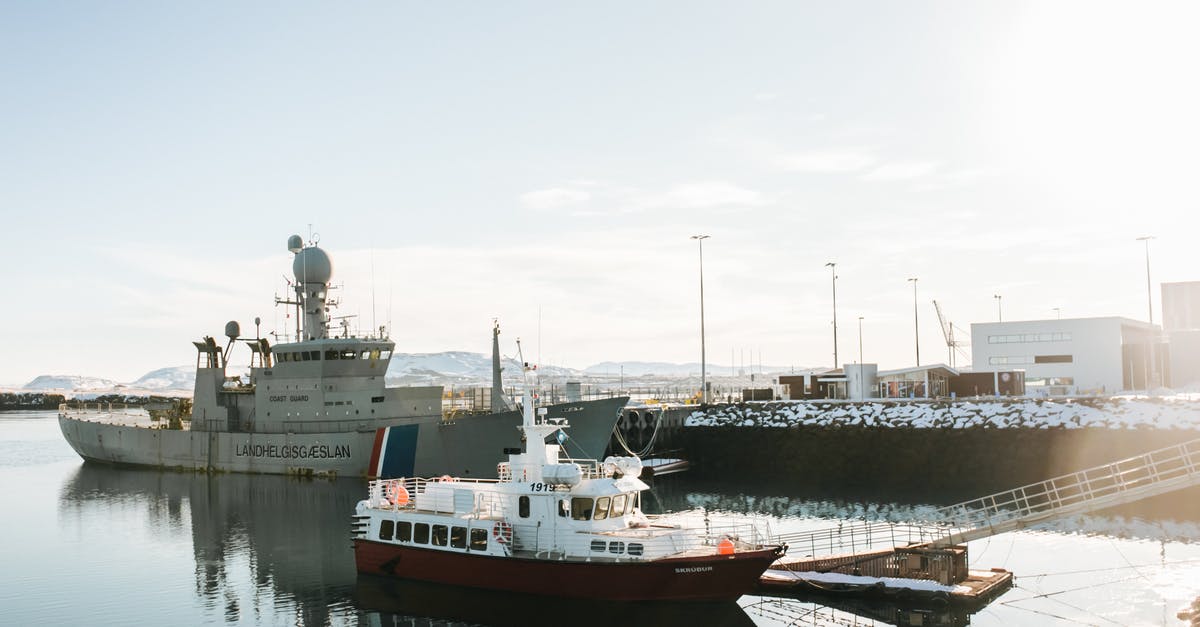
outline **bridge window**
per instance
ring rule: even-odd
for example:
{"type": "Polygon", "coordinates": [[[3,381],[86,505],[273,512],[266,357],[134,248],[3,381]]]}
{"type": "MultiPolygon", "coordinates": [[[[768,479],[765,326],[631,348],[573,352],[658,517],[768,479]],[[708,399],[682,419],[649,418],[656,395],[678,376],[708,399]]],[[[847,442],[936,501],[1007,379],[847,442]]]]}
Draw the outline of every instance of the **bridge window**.
{"type": "Polygon", "coordinates": [[[432,525],[432,544],[436,546],[446,546],[448,537],[448,527],[445,525],[432,525]]]}
{"type": "Polygon", "coordinates": [[[594,520],[603,520],[608,517],[611,498],[606,496],[607,497],[601,497],[596,500],[596,507],[594,515],[594,520]]]}
{"type": "Polygon", "coordinates": [[[619,517],[623,515],[625,511],[626,497],[625,493],[613,497],[611,515],[613,517],[619,517]]]}
{"type": "Polygon", "coordinates": [[[519,497],[519,502],[518,513],[521,518],[528,518],[530,515],[530,498],[524,495],[519,497]]]}
{"type": "Polygon", "coordinates": [[[465,527],[455,526],[451,528],[450,537],[450,546],[453,548],[462,549],[466,548],[467,535],[465,527]]]}
{"type": "Polygon", "coordinates": [[[334,350],[326,350],[325,353],[325,360],[335,360],[339,359],[339,355],[338,351],[334,350]]]}
{"type": "Polygon", "coordinates": [[[476,528],[470,530],[470,550],[483,551],[487,549],[488,535],[487,529],[480,529],[476,528]]]}
{"type": "Polygon", "coordinates": [[[394,521],[390,520],[382,520],[379,531],[379,539],[384,540],[390,540],[393,538],[394,530],[394,521]]]}
{"type": "Polygon", "coordinates": [[[572,499],[571,504],[572,518],[575,520],[590,520],[592,515],[593,505],[593,500],[590,498],[583,498],[577,497],[572,499]]]}
{"type": "Polygon", "coordinates": [[[420,544],[428,544],[430,536],[430,525],[426,523],[416,523],[414,526],[414,531],[413,542],[420,544]]]}
{"type": "Polygon", "coordinates": [[[385,360],[389,359],[391,355],[392,351],[390,350],[383,350],[380,355],[380,359],[385,360]]]}

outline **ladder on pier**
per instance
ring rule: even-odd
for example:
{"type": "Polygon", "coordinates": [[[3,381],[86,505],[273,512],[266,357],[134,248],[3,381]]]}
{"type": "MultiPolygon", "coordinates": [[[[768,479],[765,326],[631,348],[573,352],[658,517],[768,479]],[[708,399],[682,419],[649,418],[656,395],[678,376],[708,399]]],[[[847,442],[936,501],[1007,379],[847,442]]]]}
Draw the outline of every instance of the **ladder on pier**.
{"type": "Polygon", "coordinates": [[[1194,440],[1125,459],[938,509],[938,521],[954,529],[932,543],[933,547],[945,547],[1020,529],[1048,520],[1126,503],[1200,484],[1200,440],[1194,440]]]}

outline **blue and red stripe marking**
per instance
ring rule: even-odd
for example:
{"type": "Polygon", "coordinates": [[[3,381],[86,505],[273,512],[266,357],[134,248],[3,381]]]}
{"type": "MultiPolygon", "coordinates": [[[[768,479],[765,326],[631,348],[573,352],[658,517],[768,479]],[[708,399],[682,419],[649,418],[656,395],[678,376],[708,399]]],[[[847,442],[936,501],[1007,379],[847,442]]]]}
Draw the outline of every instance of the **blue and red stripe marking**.
{"type": "Polygon", "coordinates": [[[415,462],[415,454],[419,425],[402,425],[377,429],[367,474],[377,478],[413,477],[415,462]]]}

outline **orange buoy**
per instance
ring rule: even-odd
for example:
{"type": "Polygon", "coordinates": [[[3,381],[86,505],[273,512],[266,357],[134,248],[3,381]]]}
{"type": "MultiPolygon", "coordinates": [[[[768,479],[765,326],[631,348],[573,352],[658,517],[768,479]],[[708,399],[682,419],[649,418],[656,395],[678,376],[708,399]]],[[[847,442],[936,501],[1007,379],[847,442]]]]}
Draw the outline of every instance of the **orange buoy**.
{"type": "Polygon", "coordinates": [[[735,546],[732,540],[728,538],[724,538],[717,544],[717,553],[720,555],[732,555],[735,551],[735,546]]]}

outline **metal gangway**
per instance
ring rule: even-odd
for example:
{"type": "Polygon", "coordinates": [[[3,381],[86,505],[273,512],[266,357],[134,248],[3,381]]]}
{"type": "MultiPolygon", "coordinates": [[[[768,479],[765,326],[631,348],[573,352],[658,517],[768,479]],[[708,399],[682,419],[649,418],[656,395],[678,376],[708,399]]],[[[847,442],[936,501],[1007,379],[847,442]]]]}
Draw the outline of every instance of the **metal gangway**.
{"type": "Polygon", "coordinates": [[[1025,528],[1052,519],[1096,510],[1126,503],[1200,484],[1200,438],[1113,462],[938,509],[930,518],[931,526],[877,522],[844,523],[836,527],[779,536],[777,540],[811,555],[852,554],[904,546],[923,545],[942,548],[1025,528]]]}
{"type": "Polygon", "coordinates": [[[937,511],[938,522],[956,528],[931,544],[936,547],[945,547],[1024,528],[1048,520],[1127,503],[1200,484],[1200,440],[1194,440],[1107,464],[1061,476],[942,508],[937,511]]]}

